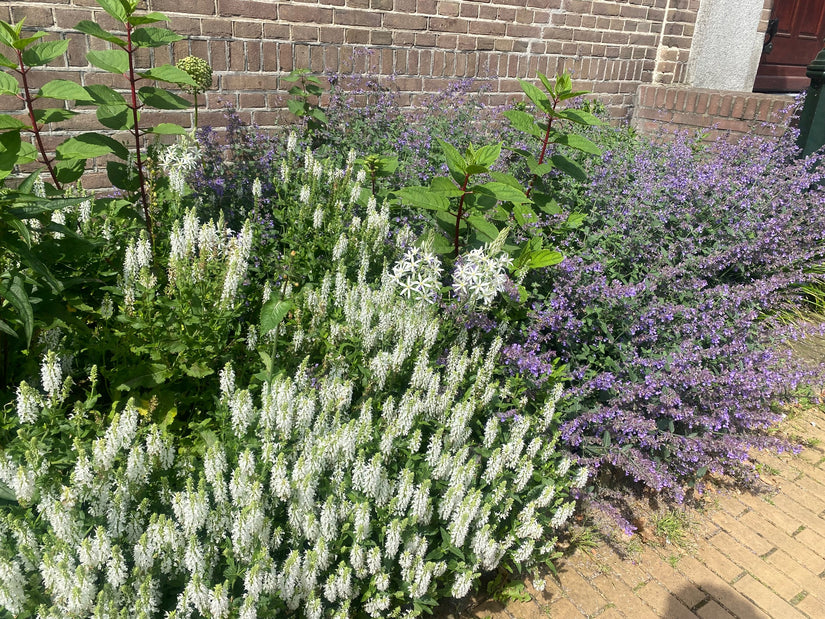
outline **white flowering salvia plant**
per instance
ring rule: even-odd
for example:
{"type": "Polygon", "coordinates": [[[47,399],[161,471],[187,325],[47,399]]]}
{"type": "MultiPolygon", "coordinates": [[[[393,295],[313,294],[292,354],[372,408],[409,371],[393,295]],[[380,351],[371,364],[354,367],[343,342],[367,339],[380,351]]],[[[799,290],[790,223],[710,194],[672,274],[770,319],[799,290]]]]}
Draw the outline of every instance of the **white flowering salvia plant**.
{"type": "MultiPolygon", "coordinates": [[[[438,307],[423,297],[402,294],[404,283],[382,256],[389,215],[371,202],[347,244],[342,265],[293,295],[281,338],[289,340],[270,360],[275,364],[264,380],[241,381],[239,368],[228,362],[219,373],[220,392],[210,413],[215,423],[197,439],[176,436],[149,417],[138,399],[119,404],[109,415],[95,409],[93,397],[70,408],[68,400],[52,397],[54,369],[45,368],[42,389],[20,384],[17,413],[22,430],[0,459],[0,482],[14,494],[14,503],[0,515],[0,604],[13,615],[51,617],[276,617],[415,617],[433,607],[441,595],[465,596],[483,572],[505,564],[526,567],[553,557],[554,538],[574,508],[569,489],[586,475],[556,447],[560,388],[545,390],[545,396],[525,402],[498,372],[501,337],[470,330],[449,340],[438,307]],[[68,419],[78,426],[74,448],[56,459],[34,420],[46,416],[57,427],[68,419]],[[372,281],[366,274],[383,268],[383,274],[372,281]]],[[[136,277],[135,312],[146,294],[165,295],[208,276],[212,260],[229,262],[244,240],[190,215],[175,228],[167,291],[146,288],[136,277]]],[[[223,288],[212,285],[213,302],[218,307],[223,288]]],[[[135,264],[145,264],[137,240],[134,245],[135,264]]],[[[407,255],[407,260],[426,259],[425,249],[407,255]]]]}

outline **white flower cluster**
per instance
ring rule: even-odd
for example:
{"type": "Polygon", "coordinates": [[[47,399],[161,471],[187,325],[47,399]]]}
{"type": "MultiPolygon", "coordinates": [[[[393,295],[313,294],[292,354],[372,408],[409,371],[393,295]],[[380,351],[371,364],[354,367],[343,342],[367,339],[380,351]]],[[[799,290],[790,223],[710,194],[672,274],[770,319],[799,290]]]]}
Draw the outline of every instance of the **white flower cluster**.
{"type": "Polygon", "coordinates": [[[453,290],[455,294],[461,301],[473,304],[479,303],[483,306],[489,306],[498,294],[504,291],[506,285],[509,280],[507,272],[513,260],[505,253],[498,253],[491,251],[491,247],[475,249],[459,257],[453,269],[453,290]]]}
{"type": "Polygon", "coordinates": [[[436,255],[419,247],[411,247],[393,267],[390,277],[391,281],[397,286],[399,294],[405,298],[430,303],[436,302],[441,288],[441,281],[442,269],[441,262],[436,255]]]}
{"type": "Polygon", "coordinates": [[[182,196],[186,188],[185,178],[194,171],[198,164],[200,157],[200,152],[197,141],[193,136],[188,135],[182,137],[175,143],[165,148],[160,155],[159,160],[160,166],[169,178],[170,187],[177,196],[182,196]]]}
{"type": "Polygon", "coordinates": [[[143,288],[152,289],[157,283],[157,279],[151,269],[152,265],[152,249],[151,244],[144,231],[139,238],[131,240],[126,248],[124,260],[123,277],[124,302],[128,310],[132,310],[138,290],[136,285],[140,284],[143,288]]]}

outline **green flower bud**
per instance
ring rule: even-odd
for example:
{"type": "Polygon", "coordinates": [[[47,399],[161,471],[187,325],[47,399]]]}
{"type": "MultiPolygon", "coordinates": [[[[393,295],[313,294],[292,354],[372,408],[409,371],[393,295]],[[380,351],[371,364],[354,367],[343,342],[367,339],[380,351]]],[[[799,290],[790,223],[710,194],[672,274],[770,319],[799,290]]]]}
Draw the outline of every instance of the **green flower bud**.
{"type": "Polygon", "coordinates": [[[188,56],[179,60],[176,64],[176,67],[184,71],[196,82],[197,86],[183,86],[187,91],[195,93],[203,92],[211,88],[213,84],[212,69],[206,61],[198,57],[188,56]]]}

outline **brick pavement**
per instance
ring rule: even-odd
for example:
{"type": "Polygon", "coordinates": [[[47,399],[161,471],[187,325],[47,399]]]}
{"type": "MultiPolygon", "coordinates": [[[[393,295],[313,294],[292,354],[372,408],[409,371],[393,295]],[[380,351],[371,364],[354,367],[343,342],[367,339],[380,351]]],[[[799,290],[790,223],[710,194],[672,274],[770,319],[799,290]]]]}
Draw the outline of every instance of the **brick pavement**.
{"type": "Polygon", "coordinates": [[[801,454],[756,454],[768,491],[759,494],[726,488],[708,491],[704,508],[690,512],[692,538],[686,547],[678,547],[647,534],[645,543],[625,539],[634,550],[621,556],[607,544],[573,552],[558,563],[558,577],[548,573],[544,592],[535,591],[529,578],[523,581],[531,599],[503,604],[480,595],[456,604],[445,604],[436,613],[437,619],[567,619],[590,618],[745,619],[820,619],[825,618],[825,412],[812,408],[785,422],[785,431],[808,442],[801,454]]]}

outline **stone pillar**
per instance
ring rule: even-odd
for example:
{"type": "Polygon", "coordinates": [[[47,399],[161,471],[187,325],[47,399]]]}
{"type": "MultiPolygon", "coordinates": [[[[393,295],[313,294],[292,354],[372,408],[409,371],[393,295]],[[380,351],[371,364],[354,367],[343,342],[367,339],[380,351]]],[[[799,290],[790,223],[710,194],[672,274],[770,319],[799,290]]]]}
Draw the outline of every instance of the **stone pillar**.
{"type": "Polygon", "coordinates": [[[688,66],[688,85],[702,88],[751,92],[761,55],[764,34],[757,31],[765,0],[701,0],[688,66]]]}

